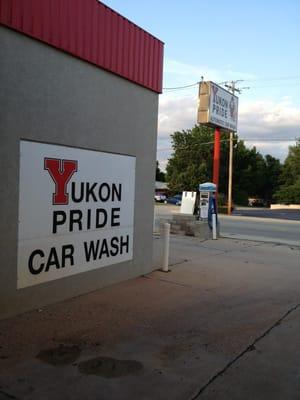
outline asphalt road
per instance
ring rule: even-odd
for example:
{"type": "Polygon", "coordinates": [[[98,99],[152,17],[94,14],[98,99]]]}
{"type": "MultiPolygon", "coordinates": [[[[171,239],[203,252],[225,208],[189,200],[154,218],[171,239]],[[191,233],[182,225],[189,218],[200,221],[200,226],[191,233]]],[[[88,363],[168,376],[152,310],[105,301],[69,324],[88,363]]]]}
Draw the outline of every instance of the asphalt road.
{"type": "Polygon", "coordinates": [[[237,216],[228,216],[223,215],[219,216],[220,224],[220,234],[225,237],[253,240],[300,246],[300,221],[296,221],[276,219],[251,217],[237,216]]]}
{"type": "Polygon", "coordinates": [[[273,210],[265,208],[241,208],[243,207],[235,209],[232,215],[243,216],[256,217],[277,219],[290,220],[300,221],[300,209],[298,210],[279,209],[273,210]]]}
{"type": "MultiPolygon", "coordinates": [[[[219,215],[220,227],[220,232],[221,236],[225,237],[259,241],[290,245],[293,246],[300,246],[300,220],[282,219],[283,215],[279,218],[272,218],[270,215],[266,216],[269,210],[263,209],[265,210],[258,209],[252,210],[242,209],[238,212],[243,213],[252,212],[251,216],[237,215],[228,216],[224,215],[219,215]],[[264,218],[258,217],[259,212],[264,218]]],[[[180,212],[180,207],[169,205],[155,205],[155,218],[164,217],[173,213],[180,212]]],[[[296,213],[288,212],[289,215],[299,214],[298,209],[296,213]]],[[[276,211],[284,212],[287,210],[277,210],[276,211]]],[[[279,213],[274,213],[278,215],[279,217],[279,213]]]]}

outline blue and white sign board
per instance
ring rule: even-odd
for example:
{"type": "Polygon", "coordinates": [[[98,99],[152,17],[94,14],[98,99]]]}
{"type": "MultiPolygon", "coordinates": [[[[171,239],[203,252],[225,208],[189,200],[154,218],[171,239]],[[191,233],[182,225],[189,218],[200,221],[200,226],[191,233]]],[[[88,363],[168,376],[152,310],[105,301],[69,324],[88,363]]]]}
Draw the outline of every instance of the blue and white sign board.
{"type": "Polygon", "coordinates": [[[226,130],[235,132],[237,131],[238,115],[238,97],[216,84],[210,81],[200,83],[199,90],[199,100],[197,121],[201,124],[222,128],[226,130]]]}
{"type": "Polygon", "coordinates": [[[27,141],[20,141],[19,213],[17,288],[23,288],[129,260],[133,259],[134,200],[135,194],[135,170],[136,158],[130,156],[27,141]]]}
{"type": "Polygon", "coordinates": [[[214,192],[216,192],[216,188],[217,190],[216,184],[210,182],[206,182],[204,183],[199,185],[199,191],[214,192]]]}

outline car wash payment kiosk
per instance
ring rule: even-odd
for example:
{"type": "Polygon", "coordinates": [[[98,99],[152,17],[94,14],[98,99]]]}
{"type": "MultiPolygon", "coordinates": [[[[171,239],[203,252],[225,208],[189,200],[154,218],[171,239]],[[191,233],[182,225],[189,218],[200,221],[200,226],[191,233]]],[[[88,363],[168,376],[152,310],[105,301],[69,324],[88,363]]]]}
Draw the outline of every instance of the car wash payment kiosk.
{"type": "Polygon", "coordinates": [[[217,214],[216,200],[215,196],[216,192],[216,186],[215,184],[210,182],[205,182],[207,183],[200,184],[199,187],[200,197],[199,201],[200,217],[203,220],[208,220],[209,225],[212,217],[212,214],[217,214]]]}

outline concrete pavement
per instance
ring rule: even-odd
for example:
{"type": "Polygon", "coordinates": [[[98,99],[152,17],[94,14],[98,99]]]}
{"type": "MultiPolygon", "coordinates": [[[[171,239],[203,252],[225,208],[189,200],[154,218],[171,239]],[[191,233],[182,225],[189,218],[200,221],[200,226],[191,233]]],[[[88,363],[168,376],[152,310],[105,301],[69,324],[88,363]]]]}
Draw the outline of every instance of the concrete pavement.
{"type": "MultiPolygon", "coordinates": [[[[7,320],[0,321],[0,399],[63,399],[108,400],[143,399],[148,400],[173,399],[183,400],[202,399],[299,399],[299,377],[300,281],[299,248],[263,243],[226,239],[199,242],[196,238],[172,236],[170,249],[171,273],[156,271],[148,275],[7,320]]],[[[155,267],[159,267],[161,239],[157,235],[154,239],[155,267]]]]}
{"type": "Polygon", "coordinates": [[[300,365],[299,358],[300,340],[299,336],[300,328],[300,310],[292,308],[290,313],[286,313],[282,319],[273,326],[269,332],[258,340],[240,357],[229,367],[224,368],[223,373],[218,375],[214,381],[210,383],[202,393],[197,397],[205,400],[213,399],[234,400],[241,399],[245,400],[286,399],[300,399],[300,365]]]}

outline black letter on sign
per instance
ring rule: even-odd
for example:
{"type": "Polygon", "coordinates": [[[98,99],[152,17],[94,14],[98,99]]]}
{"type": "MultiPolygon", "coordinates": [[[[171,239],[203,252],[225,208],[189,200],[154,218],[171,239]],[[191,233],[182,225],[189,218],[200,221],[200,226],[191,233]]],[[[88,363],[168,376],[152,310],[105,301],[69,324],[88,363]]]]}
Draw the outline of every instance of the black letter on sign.
{"type": "Polygon", "coordinates": [[[118,188],[117,189],[117,185],[113,183],[112,188],[112,201],[115,201],[115,196],[118,201],[121,201],[122,186],[120,183],[118,188]]]}
{"type": "Polygon", "coordinates": [[[88,243],[89,242],[84,242],[85,257],[87,262],[88,262],[91,260],[89,259],[96,260],[98,252],[99,246],[99,240],[95,241],[97,242],[92,241],[88,243]]]}
{"type": "Polygon", "coordinates": [[[120,254],[123,254],[123,247],[126,247],[126,253],[130,252],[129,251],[129,235],[126,236],[126,241],[123,241],[123,236],[121,236],[120,250],[120,254]]]}
{"type": "Polygon", "coordinates": [[[71,185],[71,197],[74,203],[79,203],[83,201],[84,195],[84,182],[81,182],[80,185],[80,190],[79,195],[76,199],[76,186],[75,182],[72,182],[71,185]]]}
{"type": "Polygon", "coordinates": [[[54,211],[53,214],[53,226],[52,233],[57,233],[57,226],[59,225],[63,225],[66,221],[66,213],[63,211],[54,211]],[[61,217],[59,220],[59,216],[61,217]]]}
{"type": "Polygon", "coordinates": [[[97,185],[97,183],[93,183],[90,187],[90,183],[86,183],[86,202],[89,202],[89,199],[91,196],[96,203],[97,199],[97,198],[94,192],[94,190],[97,185]]]}
{"type": "Polygon", "coordinates": [[[120,226],[120,221],[115,221],[120,218],[120,214],[117,212],[120,212],[120,208],[112,208],[111,217],[111,226],[120,226]]]}
{"type": "Polygon", "coordinates": [[[73,227],[75,223],[78,224],[78,230],[81,231],[82,229],[82,211],[80,210],[70,210],[70,214],[69,229],[70,232],[73,232],[73,227]]]}
{"type": "Polygon", "coordinates": [[[62,248],[62,263],[61,267],[63,268],[65,267],[65,263],[66,259],[68,259],[70,260],[70,264],[71,266],[74,265],[74,256],[73,258],[74,252],[74,246],[70,244],[68,245],[63,245],[62,248]]]}
{"type": "Polygon", "coordinates": [[[46,266],[45,271],[48,272],[50,267],[51,266],[55,266],[58,270],[60,267],[60,266],[57,254],[55,247],[51,247],[49,255],[46,266]]]}
{"type": "Polygon", "coordinates": [[[117,237],[113,237],[111,240],[111,248],[115,250],[110,250],[110,255],[112,256],[116,256],[118,254],[119,250],[119,238],[117,237]]]}
{"type": "Polygon", "coordinates": [[[108,183],[102,183],[99,188],[99,197],[102,202],[106,202],[110,197],[110,185],[109,187],[108,183]]]}
{"type": "Polygon", "coordinates": [[[107,223],[107,211],[105,209],[99,208],[101,209],[96,209],[96,223],[95,225],[96,229],[104,227],[107,223]],[[100,219],[101,212],[103,216],[103,221],[102,223],[99,221],[100,219]]]}
{"type": "Polygon", "coordinates": [[[105,254],[107,258],[108,257],[110,256],[109,253],[108,247],[107,240],[104,238],[102,242],[99,256],[99,259],[101,259],[103,254],[105,254]]]}
{"type": "Polygon", "coordinates": [[[28,262],[28,267],[31,274],[36,275],[42,272],[42,271],[44,267],[44,263],[41,263],[39,267],[35,269],[33,264],[33,260],[36,255],[38,255],[42,258],[44,257],[44,253],[42,250],[36,249],[38,250],[33,251],[30,256],[28,262]]]}

